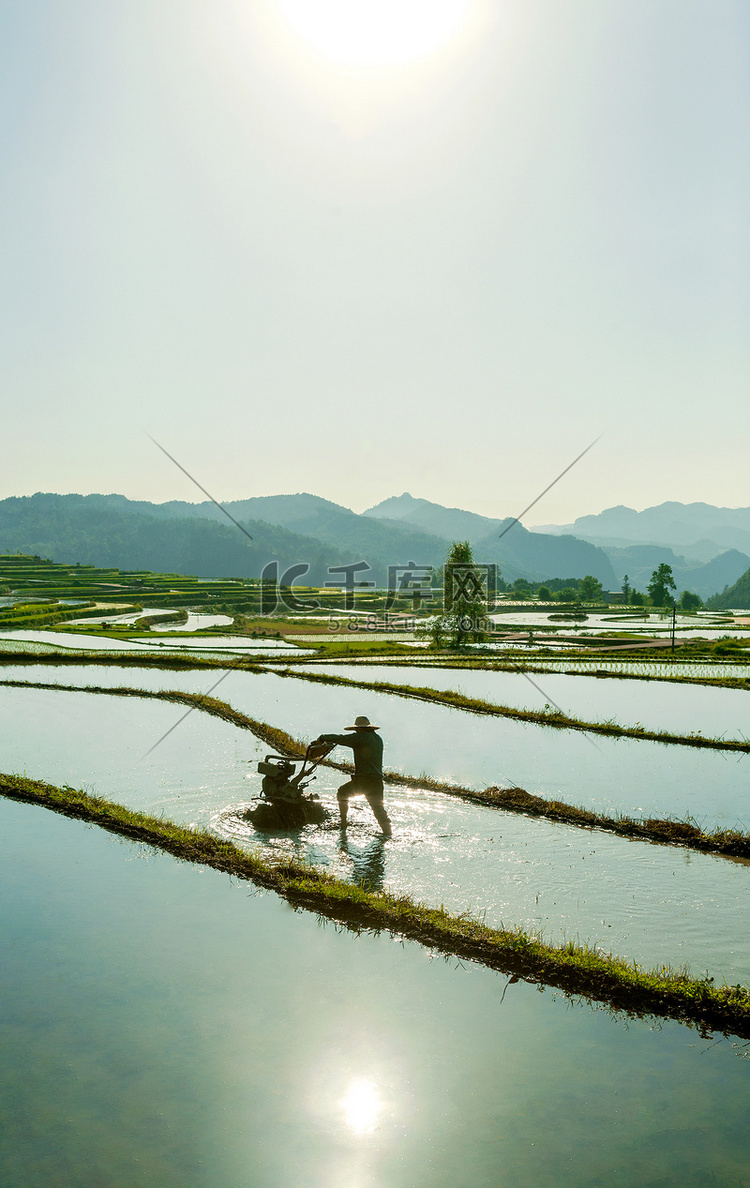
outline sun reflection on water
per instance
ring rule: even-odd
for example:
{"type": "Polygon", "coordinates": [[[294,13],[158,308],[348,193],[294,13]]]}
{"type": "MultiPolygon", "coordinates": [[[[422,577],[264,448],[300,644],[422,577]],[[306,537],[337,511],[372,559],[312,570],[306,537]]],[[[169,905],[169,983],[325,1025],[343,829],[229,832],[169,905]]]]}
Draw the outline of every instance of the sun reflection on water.
{"type": "Polygon", "coordinates": [[[357,1134],[363,1134],[370,1133],[376,1129],[375,1125],[383,1107],[380,1096],[374,1083],[365,1079],[358,1079],[351,1083],[342,1103],[346,1123],[351,1130],[357,1134]]]}

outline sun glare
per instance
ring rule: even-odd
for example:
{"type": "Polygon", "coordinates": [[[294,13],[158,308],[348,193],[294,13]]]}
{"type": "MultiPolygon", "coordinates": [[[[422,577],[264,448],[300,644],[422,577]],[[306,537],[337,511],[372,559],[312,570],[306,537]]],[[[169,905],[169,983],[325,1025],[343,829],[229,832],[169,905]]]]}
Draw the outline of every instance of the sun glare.
{"type": "Polygon", "coordinates": [[[373,1130],[377,1119],[382,1109],[382,1104],[376,1088],[372,1082],[365,1080],[353,1081],[342,1103],[346,1122],[350,1129],[359,1134],[367,1133],[373,1130]]]}
{"type": "Polygon", "coordinates": [[[444,47],[466,24],[475,0],[277,0],[279,11],[299,37],[320,53],[342,65],[367,67],[404,65],[424,57],[444,47]]]}

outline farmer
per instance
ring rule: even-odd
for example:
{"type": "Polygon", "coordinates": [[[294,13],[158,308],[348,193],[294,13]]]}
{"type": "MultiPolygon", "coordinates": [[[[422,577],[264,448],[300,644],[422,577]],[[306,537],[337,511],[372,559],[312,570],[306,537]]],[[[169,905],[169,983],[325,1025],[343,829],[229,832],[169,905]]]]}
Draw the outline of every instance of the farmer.
{"type": "Polygon", "coordinates": [[[378,728],[370,723],[367,717],[358,715],[353,726],[344,728],[354,733],[347,735],[324,734],[319,737],[318,742],[351,747],[353,751],[355,771],[353,778],[339,788],[337,794],[342,828],[346,828],[349,797],[364,794],[385,836],[391,837],[391,823],[384,806],[384,792],[382,768],[383,740],[376,732],[378,728]]]}

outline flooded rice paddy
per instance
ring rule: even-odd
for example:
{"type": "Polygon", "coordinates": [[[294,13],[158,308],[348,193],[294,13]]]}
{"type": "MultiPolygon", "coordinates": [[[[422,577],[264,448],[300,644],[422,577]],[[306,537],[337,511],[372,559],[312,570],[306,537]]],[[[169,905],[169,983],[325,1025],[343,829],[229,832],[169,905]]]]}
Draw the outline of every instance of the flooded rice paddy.
{"type": "MultiPolygon", "coordinates": [[[[0,1183],[16,1188],[39,1184],[233,1188],[304,1184],[314,1188],[410,1188],[417,1184],[513,1188],[744,1184],[750,1158],[746,1120],[749,1045],[666,1022],[629,1020],[478,967],[434,957],[423,947],[386,936],[353,936],[250,886],[37,808],[0,800],[3,835],[0,1006],[4,1059],[0,1183]]],[[[386,790],[395,836],[384,842],[364,801],[353,801],[346,835],[336,825],[335,790],[345,776],[324,767],[313,787],[333,816],[326,827],[289,834],[257,834],[238,815],[260,788],[255,763],[270,750],[250,733],[200,711],[166,701],[0,686],[2,770],[83,788],[121,803],[216,832],[272,856],[292,853],[347,879],[542,933],[546,940],[572,939],[652,966],[667,963],[733,983],[750,981],[750,961],[742,925],[750,908],[749,864],[531,819],[408,786],[386,790]]],[[[576,805],[750,827],[746,801],[750,756],[585,735],[274,674],[89,666],[0,665],[0,680],[205,692],[303,739],[342,728],[363,712],[382,727],[388,767],[478,787],[505,781],[576,805]]],[[[547,693],[569,713],[642,722],[648,728],[742,731],[746,691],[534,674],[543,696],[519,674],[358,665],[334,670],[359,678],[459,689],[470,696],[536,708],[547,693]]],[[[80,637],[39,631],[47,647],[52,634],[79,648],[80,637]]],[[[131,653],[144,645],[95,641],[131,653]]],[[[197,641],[175,638],[189,655],[197,641]]]]}
{"type": "Polygon", "coordinates": [[[0,632],[0,645],[4,645],[9,650],[27,650],[26,645],[30,644],[38,646],[46,651],[59,649],[67,651],[98,650],[124,651],[141,650],[141,645],[125,640],[116,640],[106,637],[59,631],[29,631],[0,632]]]}
{"type": "MultiPolygon", "coordinates": [[[[215,636],[196,637],[186,636],[168,640],[158,639],[158,646],[168,648],[187,650],[191,652],[204,650],[215,651],[248,652],[284,652],[292,654],[310,655],[312,651],[299,649],[295,645],[285,640],[271,639],[253,639],[246,636],[219,635],[215,636]]],[[[157,642],[152,636],[145,636],[141,639],[136,639],[132,642],[153,648],[157,642]]]]}
{"type": "MultiPolygon", "coordinates": [[[[662,638],[671,634],[672,628],[671,613],[667,615],[655,613],[631,614],[582,613],[580,618],[571,615],[561,618],[559,612],[552,611],[545,613],[521,611],[489,615],[499,631],[517,628],[532,630],[543,629],[542,640],[546,640],[550,633],[556,632],[562,635],[619,634],[662,638]]],[[[675,633],[680,638],[702,637],[707,639],[733,638],[746,630],[745,624],[720,614],[684,615],[678,613],[675,620],[675,633]]]]}
{"type": "Polygon", "coordinates": [[[642,681],[608,680],[592,676],[573,679],[565,675],[540,675],[476,669],[418,668],[392,665],[325,665],[316,663],[303,671],[330,673],[352,679],[456,691],[468,696],[501,705],[538,710],[558,706],[568,715],[590,722],[614,721],[625,726],[640,725],[650,730],[686,734],[700,731],[706,737],[750,740],[750,691],[642,681]]]}
{"type": "MultiPolygon", "coordinates": [[[[270,749],[245,731],[195,710],[174,730],[170,729],[187,713],[184,706],[143,699],[2,687],[0,707],[7,730],[0,769],[100,793],[121,803],[189,824],[207,826],[247,847],[261,843],[270,854],[293,852],[346,878],[367,881],[455,911],[481,914],[489,924],[516,924],[542,931],[547,940],[575,939],[650,966],[667,963],[733,981],[750,979],[750,957],[738,922],[750,911],[750,872],[746,864],[525,818],[435,793],[400,787],[389,790],[389,809],[394,822],[394,840],[384,844],[364,803],[354,802],[347,837],[341,836],[334,819],[328,828],[274,837],[257,835],[237,814],[260,789],[254,764],[270,749]]],[[[318,702],[318,688],[272,677],[283,690],[290,686],[307,695],[307,717],[320,713],[319,730],[345,725],[318,702]]],[[[335,809],[335,789],[345,776],[323,768],[315,786],[326,808],[335,809]]],[[[289,726],[289,720],[258,698],[256,686],[254,716],[289,726]]],[[[169,681],[176,674],[149,674],[169,681]]]]}
{"type": "Polygon", "coordinates": [[[204,613],[189,612],[185,624],[159,624],[155,626],[158,632],[185,631],[195,631],[203,629],[230,626],[233,621],[233,616],[215,615],[204,613]]]}
{"type": "MultiPolygon", "coordinates": [[[[145,617],[174,614],[175,607],[145,607],[139,611],[120,614],[109,614],[105,612],[99,616],[68,620],[70,625],[78,625],[110,623],[122,626],[132,624],[145,617]]],[[[164,623],[154,625],[158,631],[194,631],[211,627],[229,626],[233,621],[233,616],[211,614],[198,612],[188,612],[187,622],[183,623],[164,623]]]]}
{"type": "Polygon", "coordinates": [[[634,677],[646,680],[659,677],[674,678],[695,678],[705,680],[731,678],[745,679],[750,678],[750,664],[732,662],[674,661],[664,660],[654,661],[631,659],[613,659],[607,655],[595,661],[570,659],[560,660],[540,658],[533,666],[549,671],[559,671],[575,673],[590,673],[597,670],[609,674],[634,677]]]}
{"type": "Polygon", "coordinates": [[[67,620],[67,625],[73,626],[78,625],[96,625],[104,622],[120,624],[132,624],[140,618],[150,616],[171,614],[175,613],[175,607],[155,607],[144,607],[140,610],[120,614],[116,609],[108,614],[106,609],[103,609],[101,614],[96,616],[87,616],[83,618],[67,620]]]}
{"type": "MultiPolygon", "coordinates": [[[[297,738],[309,740],[323,732],[342,730],[360,712],[381,726],[386,745],[386,767],[415,776],[423,775],[469,787],[516,785],[534,794],[607,813],[621,812],[638,817],[691,816],[706,830],[719,826],[750,830],[748,791],[750,755],[588,734],[496,717],[480,716],[446,706],[402,699],[396,695],[317,684],[273,673],[253,674],[230,668],[222,672],[171,672],[147,668],[7,665],[0,666],[0,681],[11,679],[71,685],[125,686],[205,693],[226,701],[246,715],[282,728],[297,738]]],[[[703,690],[709,698],[716,690],[703,690]]]]}
{"type": "Polygon", "coordinates": [[[0,895],[13,909],[0,916],[3,1077],[0,1092],[5,1137],[0,1149],[0,1181],[9,1188],[56,1184],[175,1188],[276,1188],[282,1184],[327,1188],[410,1188],[414,1185],[531,1188],[547,1183],[568,1188],[639,1184],[698,1186],[744,1183],[747,1167],[746,1091],[750,1068],[743,1043],[705,1038],[680,1024],[619,1019],[477,967],[432,958],[419,945],[341,932],[212,870],[197,868],[35,807],[0,801],[5,851],[0,871],[0,895]]]}
{"type": "Polygon", "coordinates": [[[0,633],[0,650],[14,651],[28,651],[36,648],[45,652],[58,650],[79,652],[94,651],[108,651],[119,652],[146,651],[153,652],[159,649],[178,649],[189,654],[216,654],[220,659],[224,653],[242,653],[287,652],[297,655],[312,655],[310,651],[299,649],[294,643],[273,639],[252,640],[245,636],[233,636],[197,637],[186,635],[182,638],[171,638],[163,639],[156,633],[137,638],[118,640],[110,637],[60,631],[15,631],[0,633]]]}

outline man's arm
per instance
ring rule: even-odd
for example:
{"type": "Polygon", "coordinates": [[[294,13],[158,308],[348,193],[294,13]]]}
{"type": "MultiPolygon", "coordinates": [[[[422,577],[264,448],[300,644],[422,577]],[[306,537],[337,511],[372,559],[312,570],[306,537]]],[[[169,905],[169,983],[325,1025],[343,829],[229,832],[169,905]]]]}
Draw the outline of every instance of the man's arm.
{"type": "Polygon", "coordinates": [[[334,746],[339,745],[353,747],[353,737],[350,735],[321,734],[316,741],[333,744],[334,746]]]}

